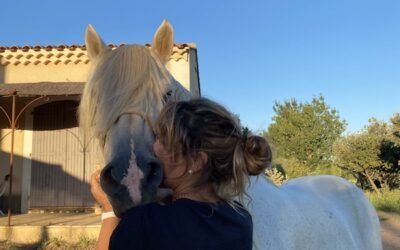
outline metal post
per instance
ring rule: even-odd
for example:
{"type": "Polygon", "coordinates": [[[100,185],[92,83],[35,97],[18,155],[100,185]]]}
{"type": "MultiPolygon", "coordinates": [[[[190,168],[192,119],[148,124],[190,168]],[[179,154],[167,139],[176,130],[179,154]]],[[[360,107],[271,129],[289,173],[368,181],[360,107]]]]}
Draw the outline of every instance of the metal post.
{"type": "MultiPolygon", "coordinates": [[[[86,155],[87,151],[86,138],[86,134],[84,130],[83,137],[84,137],[83,140],[84,144],[83,151],[83,180],[85,184],[86,182],[86,155]]],[[[85,203],[86,197],[84,197],[83,202],[83,203],[84,208],[86,204],[85,203]]]]}
{"type": "Polygon", "coordinates": [[[12,225],[11,224],[11,202],[12,190],[13,170],[13,164],[14,148],[14,144],[15,126],[16,122],[15,119],[16,99],[16,93],[14,93],[12,97],[12,109],[11,128],[11,144],[10,155],[9,160],[10,158],[9,173],[10,175],[8,204],[8,226],[12,225]]]}
{"type": "MultiPolygon", "coordinates": [[[[16,101],[17,93],[15,90],[11,96],[12,98],[12,111],[11,118],[4,108],[0,105],[0,109],[6,117],[9,123],[11,130],[11,146],[9,160],[9,173],[10,177],[9,188],[8,209],[8,226],[11,226],[11,204],[12,198],[11,200],[12,192],[12,187],[13,173],[14,147],[15,131],[17,122],[22,114],[30,105],[39,100],[45,97],[46,96],[41,96],[34,99],[24,106],[18,114],[16,117],[16,101]]],[[[0,96],[1,97],[11,97],[9,96],[0,96]]]]}

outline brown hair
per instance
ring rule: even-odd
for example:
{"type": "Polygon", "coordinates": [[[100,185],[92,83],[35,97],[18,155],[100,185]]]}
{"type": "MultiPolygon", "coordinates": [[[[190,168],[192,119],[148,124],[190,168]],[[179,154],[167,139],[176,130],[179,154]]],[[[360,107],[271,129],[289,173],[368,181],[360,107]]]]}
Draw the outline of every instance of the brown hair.
{"type": "Polygon", "coordinates": [[[271,150],[265,138],[251,134],[247,129],[243,130],[238,121],[230,112],[220,105],[210,100],[203,98],[187,101],[173,102],[166,105],[161,112],[158,120],[155,126],[155,132],[160,141],[169,152],[174,156],[182,156],[188,159],[197,159],[199,153],[203,152],[207,154],[208,158],[201,177],[199,181],[199,185],[206,182],[211,182],[220,198],[230,201],[237,197],[242,198],[245,193],[245,187],[249,175],[257,175],[264,172],[265,168],[271,163],[272,157],[271,150]]]}

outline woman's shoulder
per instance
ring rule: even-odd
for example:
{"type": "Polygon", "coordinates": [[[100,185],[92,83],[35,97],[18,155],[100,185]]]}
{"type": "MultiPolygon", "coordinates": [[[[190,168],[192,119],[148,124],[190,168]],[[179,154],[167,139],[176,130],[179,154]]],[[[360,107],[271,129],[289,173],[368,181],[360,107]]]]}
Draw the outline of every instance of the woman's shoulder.
{"type": "Polygon", "coordinates": [[[149,203],[130,208],[121,218],[121,221],[126,221],[126,223],[133,222],[141,221],[141,223],[146,224],[154,225],[154,223],[159,224],[157,223],[162,223],[163,220],[167,219],[177,213],[182,207],[177,204],[172,203],[166,204],[156,202],[149,203]]]}
{"type": "MultiPolygon", "coordinates": [[[[200,249],[234,249],[231,247],[251,244],[252,232],[252,223],[250,214],[238,204],[231,204],[225,201],[214,203],[200,202],[187,199],[180,199],[172,203],[166,204],[150,203],[129,209],[124,215],[113,238],[116,243],[122,245],[123,239],[131,245],[139,240],[144,248],[157,249],[157,245],[165,246],[165,249],[189,249],[189,246],[201,246],[200,249]],[[157,238],[157,243],[149,239],[153,237],[157,238]],[[226,248],[222,246],[230,246],[230,248],[226,248]],[[177,245],[182,246],[176,248],[177,245]]],[[[249,249],[247,248],[239,247],[238,249],[249,249]]]]}
{"type": "Polygon", "coordinates": [[[151,213],[156,212],[154,213],[173,211],[174,207],[175,209],[177,204],[171,203],[151,202],[149,203],[148,203],[133,207],[128,210],[127,211],[123,216],[124,217],[128,217],[135,216],[138,214],[151,213]]]}
{"type": "Polygon", "coordinates": [[[153,224],[164,223],[155,217],[163,218],[163,206],[157,203],[149,203],[142,205],[136,206],[129,209],[123,214],[119,223],[113,232],[110,241],[110,249],[124,249],[128,246],[134,246],[138,249],[146,249],[148,244],[149,244],[148,240],[152,232],[151,227],[158,226],[153,224]]]}
{"type": "Polygon", "coordinates": [[[166,220],[172,220],[176,221],[180,219],[184,222],[188,216],[189,217],[220,218],[225,218],[231,220],[246,221],[251,223],[251,216],[243,206],[237,202],[231,203],[225,201],[221,201],[214,203],[202,202],[184,198],[182,198],[170,203],[166,203],[166,204],[154,202],[131,208],[126,212],[122,218],[122,220],[135,221],[139,220],[145,224],[149,224],[153,225],[162,223],[166,220]]]}

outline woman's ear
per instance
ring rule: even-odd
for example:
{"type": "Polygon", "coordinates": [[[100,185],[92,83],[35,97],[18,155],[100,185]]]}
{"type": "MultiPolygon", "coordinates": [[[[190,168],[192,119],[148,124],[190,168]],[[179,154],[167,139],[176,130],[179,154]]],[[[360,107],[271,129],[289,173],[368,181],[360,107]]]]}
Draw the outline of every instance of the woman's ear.
{"type": "Polygon", "coordinates": [[[206,153],[202,152],[200,152],[195,160],[193,161],[193,165],[188,169],[190,169],[195,173],[199,171],[202,171],[207,163],[208,159],[208,155],[206,153]]]}

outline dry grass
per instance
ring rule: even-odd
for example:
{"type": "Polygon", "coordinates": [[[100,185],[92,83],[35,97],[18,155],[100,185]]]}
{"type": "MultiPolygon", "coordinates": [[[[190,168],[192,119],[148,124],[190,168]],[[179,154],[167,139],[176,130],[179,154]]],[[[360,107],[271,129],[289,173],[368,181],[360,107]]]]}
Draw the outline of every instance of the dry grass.
{"type": "Polygon", "coordinates": [[[382,211],[391,212],[395,213],[400,214],[400,189],[396,190],[384,193],[380,196],[374,192],[365,193],[370,200],[376,209],[382,211]]]}
{"type": "Polygon", "coordinates": [[[25,245],[27,244],[19,244],[7,242],[0,242],[0,249],[13,250],[31,249],[50,250],[68,250],[72,249],[77,250],[90,250],[95,249],[96,239],[92,239],[85,237],[81,237],[78,242],[73,243],[69,243],[61,239],[53,238],[49,239],[37,244],[25,245]]]}

